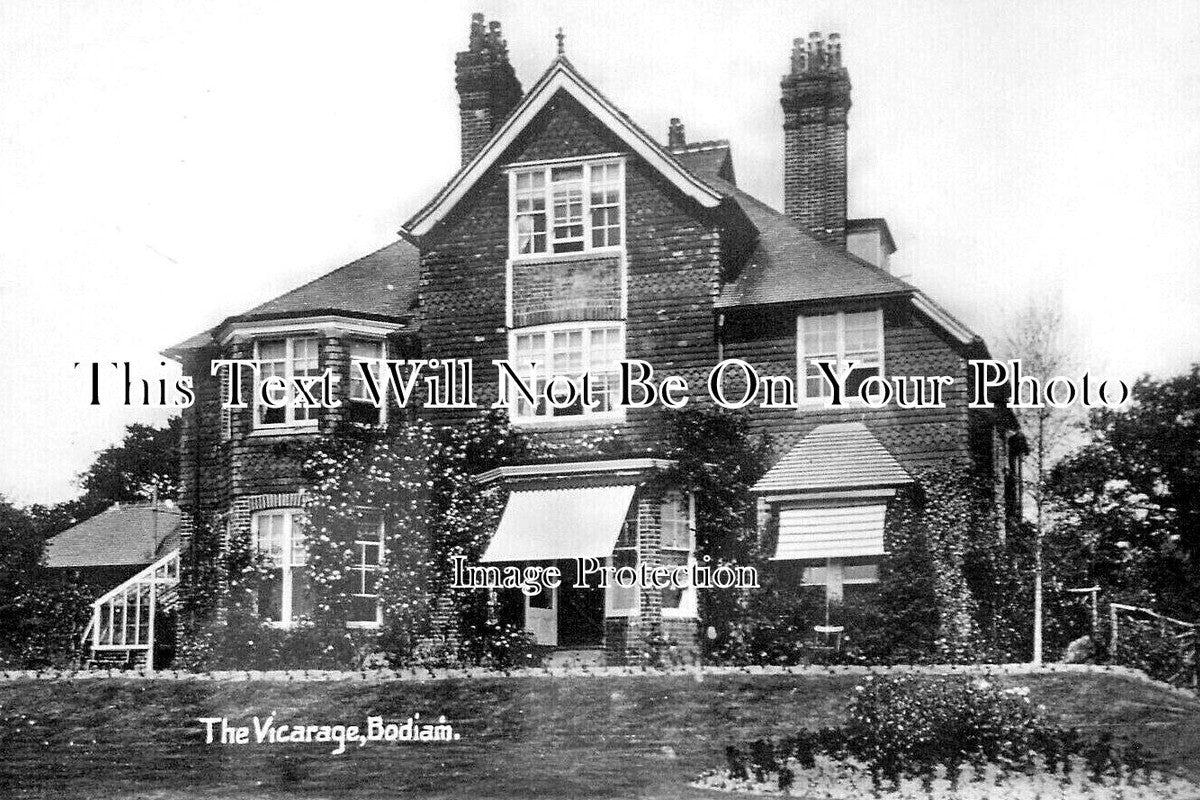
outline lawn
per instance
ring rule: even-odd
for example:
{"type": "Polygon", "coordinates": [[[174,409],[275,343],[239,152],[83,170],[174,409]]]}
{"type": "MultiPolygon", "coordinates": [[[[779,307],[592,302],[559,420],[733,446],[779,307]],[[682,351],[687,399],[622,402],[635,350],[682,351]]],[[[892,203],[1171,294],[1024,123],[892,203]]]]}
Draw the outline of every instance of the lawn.
{"type": "MultiPolygon", "coordinates": [[[[116,679],[0,682],[0,797],[111,798],[303,798],[488,797],[503,798],[602,797],[705,798],[728,797],[687,787],[697,772],[721,764],[726,743],[838,722],[846,698],[859,678],[847,675],[795,676],[714,676],[537,678],[370,683],[194,682],[116,679]],[[330,744],[206,745],[201,717],[229,717],[232,724],[251,725],[251,717],[275,714],[277,722],[364,725],[368,714],[402,722],[415,712],[431,722],[443,714],[462,738],[449,744],[371,744],[334,756],[330,744]]],[[[1200,702],[1123,676],[1096,674],[1041,674],[1008,678],[1008,684],[1030,686],[1031,698],[1067,724],[1103,728],[1139,740],[1167,764],[1200,779],[1200,702]]]]}

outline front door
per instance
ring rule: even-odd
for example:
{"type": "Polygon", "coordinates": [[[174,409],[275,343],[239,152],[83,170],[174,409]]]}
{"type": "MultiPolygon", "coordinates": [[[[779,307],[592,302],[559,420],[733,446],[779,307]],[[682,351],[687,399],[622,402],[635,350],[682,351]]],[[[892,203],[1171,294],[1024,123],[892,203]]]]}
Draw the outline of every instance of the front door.
{"type": "Polygon", "coordinates": [[[533,634],[537,645],[557,646],[558,642],[557,631],[557,617],[558,595],[557,589],[548,588],[543,586],[540,592],[532,596],[525,595],[525,629],[533,634]]]}

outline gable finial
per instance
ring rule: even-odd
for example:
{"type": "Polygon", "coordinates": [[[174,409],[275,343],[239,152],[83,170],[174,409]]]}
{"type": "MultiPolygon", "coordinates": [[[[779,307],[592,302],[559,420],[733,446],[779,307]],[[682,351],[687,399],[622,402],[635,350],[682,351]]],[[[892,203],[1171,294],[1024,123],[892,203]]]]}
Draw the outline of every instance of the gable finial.
{"type": "Polygon", "coordinates": [[[557,41],[557,54],[560,56],[565,55],[565,35],[561,26],[559,27],[555,37],[557,41]]]}

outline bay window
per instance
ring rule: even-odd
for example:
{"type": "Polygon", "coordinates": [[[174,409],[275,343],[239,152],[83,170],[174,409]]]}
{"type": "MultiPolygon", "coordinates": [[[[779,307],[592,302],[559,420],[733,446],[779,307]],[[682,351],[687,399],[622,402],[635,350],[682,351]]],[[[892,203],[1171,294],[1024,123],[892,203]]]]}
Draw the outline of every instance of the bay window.
{"type": "Polygon", "coordinates": [[[368,340],[356,339],[349,342],[350,366],[347,418],[350,422],[368,425],[376,425],[386,423],[386,398],[384,377],[385,373],[382,360],[386,358],[386,344],[380,340],[368,340]],[[380,406],[374,405],[362,373],[363,365],[370,372],[380,393],[380,406]]]}
{"type": "Polygon", "coordinates": [[[307,556],[304,531],[300,518],[300,509],[277,509],[255,513],[251,519],[251,531],[255,549],[267,562],[270,574],[260,585],[258,595],[258,611],[261,616],[280,627],[288,627],[311,612],[311,594],[306,572],[307,556]]]}
{"type": "Polygon", "coordinates": [[[839,312],[797,317],[798,372],[801,398],[812,400],[831,398],[832,389],[817,361],[831,362],[834,373],[841,376],[848,361],[858,362],[845,380],[847,398],[861,398],[861,388],[863,381],[872,376],[883,376],[883,316],[881,309],[860,312],[839,312]]]}
{"type": "Polygon", "coordinates": [[[317,409],[297,405],[303,399],[294,388],[294,379],[319,376],[318,339],[311,336],[258,340],[254,344],[255,360],[260,364],[254,392],[255,416],[255,427],[262,428],[293,426],[315,426],[317,422],[317,409]],[[261,386],[270,378],[280,378],[283,382],[283,387],[274,390],[273,401],[283,401],[277,408],[262,403],[261,386]]]}
{"type": "Polygon", "coordinates": [[[513,257],[574,253],[617,247],[622,244],[624,170],[622,160],[573,164],[551,164],[510,171],[511,218],[512,238],[511,253],[513,257]]]}
{"type": "Polygon", "coordinates": [[[621,410],[617,405],[619,386],[619,361],[624,358],[623,325],[610,323],[564,324],[519,330],[510,333],[510,362],[516,372],[533,392],[537,404],[531,404],[514,384],[508,387],[508,398],[515,406],[514,418],[528,420],[619,414],[621,410]],[[563,403],[569,398],[573,386],[577,395],[576,402],[557,408],[546,400],[548,394],[563,403]],[[582,377],[589,374],[590,388],[586,397],[582,377]],[[537,364],[532,373],[528,370],[531,362],[537,364]]]}

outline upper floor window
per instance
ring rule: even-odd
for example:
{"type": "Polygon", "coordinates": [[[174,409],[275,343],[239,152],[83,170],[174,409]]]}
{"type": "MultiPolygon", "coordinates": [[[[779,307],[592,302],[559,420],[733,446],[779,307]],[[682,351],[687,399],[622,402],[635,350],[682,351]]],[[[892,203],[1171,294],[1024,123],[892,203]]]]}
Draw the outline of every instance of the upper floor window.
{"type": "Polygon", "coordinates": [[[258,383],[254,388],[255,427],[312,426],[317,425],[317,409],[300,405],[303,399],[294,388],[294,378],[319,377],[318,338],[313,336],[298,336],[284,338],[259,340],[255,342],[255,360],[259,362],[258,383]],[[270,407],[262,402],[260,386],[271,377],[281,378],[283,383],[280,387],[269,393],[273,400],[281,400],[282,404],[277,407],[270,407]]]}
{"type": "Polygon", "coordinates": [[[512,256],[572,253],[615,247],[622,244],[624,180],[623,161],[606,161],[596,163],[547,165],[513,171],[510,176],[512,256]]]}
{"type": "Polygon", "coordinates": [[[537,403],[531,405],[515,387],[509,386],[508,396],[515,404],[515,418],[528,420],[620,413],[617,405],[619,386],[619,361],[624,358],[623,324],[580,324],[574,323],[517,331],[510,334],[510,360],[515,370],[532,390],[537,403]],[[528,365],[532,361],[536,366],[530,383],[528,365]],[[585,387],[582,378],[586,373],[591,386],[585,387]],[[547,396],[556,398],[556,403],[548,402],[547,396]],[[573,391],[576,399],[567,405],[573,391]]]}
{"type": "Polygon", "coordinates": [[[255,513],[251,519],[251,531],[256,550],[265,558],[270,567],[269,577],[259,586],[258,603],[259,615],[272,622],[285,628],[311,612],[311,596],[306,568],[307,556],[304,531],[300,519],[300,509],[277,509],[255,513]]]}
{"type": "Polygon", "coordinates": [[[385,400],[384,387],[384,367],[381,361],[386,358],[386,343],[381,340],[356,339],[349,342],[350,366],[347,418],[350,422],[371,425],[383,424],[386,420],[386,402],[381,402],[379,406],[373,404],[360,364],[364,364],[374,379],[381,396],[381,401],[385,400]]]}
{"type": "Polygon", "coordinates": [[[880,309],[862,312],[839,312],[797,317],[797,334],[801,396],[807,399],[823,399],[831,397],[832,387],[817,363],[821,361],[832,362],[835,375],[842,375],[847,362],[853,361],[857,364],[845,379],[846,398],[861,398],[861,385],[869,376],[883,376],[883,315],[880,309]]]}

